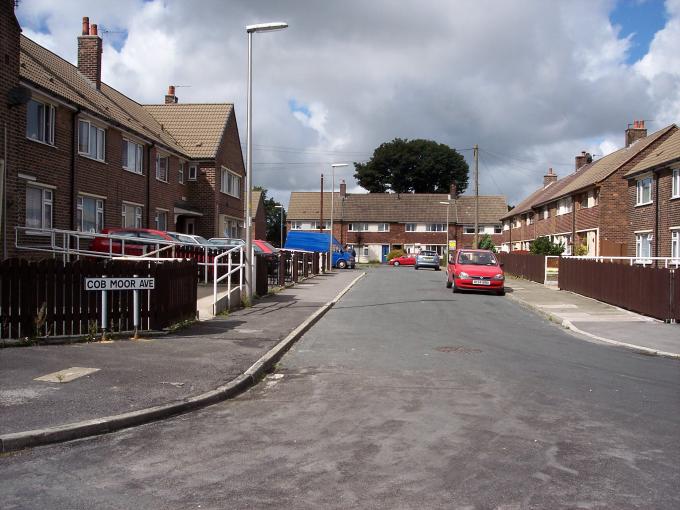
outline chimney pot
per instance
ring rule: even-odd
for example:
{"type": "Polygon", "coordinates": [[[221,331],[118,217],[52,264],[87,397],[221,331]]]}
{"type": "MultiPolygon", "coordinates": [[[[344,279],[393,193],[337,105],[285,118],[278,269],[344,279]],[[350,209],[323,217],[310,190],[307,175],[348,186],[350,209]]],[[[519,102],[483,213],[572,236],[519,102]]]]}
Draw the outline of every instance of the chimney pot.
{"type": "Polygon", "coordinates": [[[89,17],[86,16],[82,18],[82,35],[88,35],[89,33],[89,17]]]}
{"type": "Polygon", "coordinates": [[[341,180],[340,185],[340,197],[344,198],[345,196],[346,198],[346,184],[344,180],[341,180]]]}
{"type": "Polygon", "coordinates": [[[557,181],[557,176],[554,172],[552,168],[549,168],[547,174],[544,175],[544,188],[548,186],[548,185],[557,181]]]}
{"type": "Polygon", "coordinates": [[[90,35],[98,35],[98,31],[97,24],[92,24],[90,27],[90,35]]]}
{"type": "Polygon", "coordinates": [[[625,133],[625,147],[628,147],[636,141],[647,136],[647,132],[644,120],[634,120],[633,124],[628,126],[625,133]]]}
{"type": "Polygon", "coordinates": [[[83,17],[83,34],[78,39],[78,71],[92,82],[98,91],[101,85],[102,51],[102,40],[98,35],[97,24],[89,25],[89,17],[83,17]]]}
{"type": "Polygon", "coordinates": [[[170,84],[168,88],[168,92],[165,96],[165,104],[174,104],[178,102],[178,98],[175,94],[175,86],[170,84]]]}

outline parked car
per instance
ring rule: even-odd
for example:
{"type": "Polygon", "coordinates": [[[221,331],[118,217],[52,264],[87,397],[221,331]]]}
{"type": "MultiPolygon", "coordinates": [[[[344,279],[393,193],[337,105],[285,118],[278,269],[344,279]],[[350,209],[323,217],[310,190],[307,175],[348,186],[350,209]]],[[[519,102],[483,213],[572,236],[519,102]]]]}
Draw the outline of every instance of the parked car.
{"type": "Polygon", "coordinates": [[[151,251],[155,250],[163,245],[173,244],[175,240],[165,232],[152,229],[124,227],[103,229],[101,234],[107,234],[115,238],[97,237],[91,241],[89,250],[104,253],[122,254],[134,256],[140,256],[151,251]]]}
{"type": "Polygon", "coordinates": [[[494,253],[488,250],[481,250],[461,249],[452,253],[447,268],[447,288],[453,287],[453,293],[462,290],[478,290],[495,292],[499,295],[505,295],[504,283],[505,279],[502,267],[494,253]]]}
{"type": "Polygon", "coordinates": [[[418,270],[419,268],[426,267],[432,268],[437,271],[441,270],[440,269],[440,259],[438,253],[435,251],[425,250],[421,250],[417,255],[415,261],[415,269],[418,270]]]}
{"type": "Polygon", "coordinates": [[[415,255],[411,254],[408,254],[393,258],[387,264],[395,266],[406,265],[415,265],[416,259],[415,255]]]}
{"type": "Polygon", "coordinates": [[[211,238],[207,241],[211,244],[217,247],[222,247],[231,248],[242,245],[246,244],[243,239],[235,238],[211,238]]]}
{"type": "Polygon", "coordinates": [[[175,240],[175,241],[184,245],[195,246],[212,247],[213,245],[206,239],[204,237],[192,234],[187,234],[175,232],[167,232],[167,234],[175,240]]]}

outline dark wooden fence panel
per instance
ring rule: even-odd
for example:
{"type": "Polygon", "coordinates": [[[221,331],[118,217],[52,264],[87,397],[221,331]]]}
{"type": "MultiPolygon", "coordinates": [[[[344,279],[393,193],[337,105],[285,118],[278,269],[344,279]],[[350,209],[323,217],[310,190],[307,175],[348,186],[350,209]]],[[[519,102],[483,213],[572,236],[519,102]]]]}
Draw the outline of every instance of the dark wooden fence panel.
{"type": "Polygon", "coordinates": [[[515,276],[534,281],[543,284],[545,281],[545,256],[541,255],[525,254],[501,253],[496,254],[503,265],[504,272],[508,273],[515,276]]]}
{"type": "MultiPolygon", "coordinates": [[[[67,263],[53,259],[29,262],[23,259],[10,259],[0,263],[0,338],[16,338],[64,335],[86,335],[97,324],[98,329],[101,311],[101,292],[84,290],[84,279],[88,277],[100,277],[105,275],[111,277],[154,277],[157,285],[153,291],[140,291],[141,329],[161,329],[182,320],[195,317],[197,293],[197,273],[196,262],[192,260],[159,262],[110,260],[104,261],[83,260],[67,263]]],[[[129,331],[133,329],[133,291],[109,291],[108,296],[108,314],[109,328],[113,331],[129,331]]]]}
{"type": "Polygon", "coordinates": [[[680,316],[678,312],[678,300],[677,281],[679,272],[665,269],[626,265],[618,263],[600,262],[589,260],[568,259],[561,258],[558,284],[560,289],[571,291],[626,309],[663,320],[676,319],[680,316]]]}

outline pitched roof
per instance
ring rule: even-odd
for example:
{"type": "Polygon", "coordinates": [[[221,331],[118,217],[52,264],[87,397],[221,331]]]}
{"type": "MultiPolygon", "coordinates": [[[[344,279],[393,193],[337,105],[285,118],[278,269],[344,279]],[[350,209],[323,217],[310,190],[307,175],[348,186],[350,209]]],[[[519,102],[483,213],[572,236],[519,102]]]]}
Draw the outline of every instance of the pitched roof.
{"type": "Polygon", "coordinates": [[[221,115],[223,127],[233,108],[232,104],[210,105],[181,105],[189,108],[171,108],[178,105],[159,105],[175,113],[175,119],[158,120],[154,107],[146,107],[136,102],[115,89],[102,82],[99,90],[72,64],[28,38],[22,35],[20,42],[20,77],[41,89],[66,101],[92,114],[146,139],[149,139],[170,150],[192,158],[205,157],[214,157],[215,125],[220,123],[216,118],[221,115]],[[206,106],[200,110],[209,117],[205,123],[210,127],[197,126],[197,115],[191,110],[192,106],[196,108],[206,106]],[[175,123],[183,126],[187,124],[190,128],[176,128],[178,137],[170,128],[171,123],[174,129],[175,123]],[[201,136],[205,136],[203,143],[207,149],[203,150],[197,147],[201,136]],[[194,138],[186,133],[195,127],[197,134],[194,138]],[[189,121],[184,121],[183,115],[189,116],[189,121]]]}
{"type": "Polygon", "coordinates": [[[229,118],[233,111],[233,104],[226,103],[208,104],[188,104],[176,103],[174,104],[145,105],[142,107],[153,116],[168,133],[181,145],[189,156],[196,159],[207,158],[211,159],[215,157],[229,118]]]}
{"type": "Polygon", "coordinates": [[[624,177],[628,177],[664,164],[670,163],[680,159],[680,130],[674,133],[650,153],[640,161],[630,171],[626,173],[624,177]]]}
{"type": "Polygon", "coordinates": [[[253,190],[252,193],[252,205],[251,214],[253,218],[256,216],[261,202],[262,192],[258,190],[253,190]]]}
{"type": "MultiPolygon", "coordinates": [[[[446,194],[406,194],[384,193],[349,194],[343,199],[337,191],[334,195],[334,209],[335,219],[347,222],[442,222],[446,222],[446,206],[438,203],[447,199],[446,194]]],[[[288,220],[317,220],[320,216],[320,192],[292,192],[287,213],[288,220]]],[[[479,222],[483,224],[495,224],[500,222],[500,218],[507,210],[506,199],[502,196],[479,196],[479,222]]],[[[461,224],[474,224],[474,196],[461,196],[456,200],[452,200],[449,221],[461,224]]],[[[331,192],[324,192],[323,217],[329,220],[331,209],[331,192]]]]}

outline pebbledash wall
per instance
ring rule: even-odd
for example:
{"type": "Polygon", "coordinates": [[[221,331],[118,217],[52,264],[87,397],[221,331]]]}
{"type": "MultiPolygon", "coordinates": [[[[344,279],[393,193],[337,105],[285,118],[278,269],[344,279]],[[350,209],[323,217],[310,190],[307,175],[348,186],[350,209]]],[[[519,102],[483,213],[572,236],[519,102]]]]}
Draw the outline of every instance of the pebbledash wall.
{"type": "MultiPolygon", "coordinates": [[[[106,118],[106,111],[89,111],[70,100],[23,77],[20,63],[22,43],[36,45],[21,35],[12,0],[0,0],[0,32],[1,50],[0,94],[4,99],[12,89],[18,99],[22,93],[43,104],[54,107],[54,140],[47,143],[27,137],[27,96],[8,106],[6,99],[0,102],[0,129],[7,134],[7,154],[0,143],[0,153],[6,174],[3,222],[1,232],[4,257],[24,254],[14,249],[15,227],[27,227],[27,199],[29,191],[37,189],[42,192],[43,215],[51,208],[51,218],[42,226],[60,229],[79,230],[79,201],[86,200],[103,206],[103,227],[118,227],[122,225],[124,204],[141,208],[141,227],[157,228],[157,213],[165,214],[166,221],[165,230],[188,229],[181,214],[177,214],[177,207],[190,214],[193,232],[208,237],[231,235],[223,231],[225,217],[233,219],[242,227],[244,215],[243,187],[245,171],[233,104],[214,158],[194,159],[181,151],[161,144],[153,137],[130,131],[111,118],[106,118]],[[105,131],[105,145],[103,162],[78,152],[78,122],[85,119],[105,131]],[[122,155],[123,138],[141,144],[143,149],[141,174],[123,168],[122,155]],[[241,178],[237,197],[221,192],[221,167],[226,167],[241,178]],[[157,179],[156,154],[168,157],[169,166],[166,180],[157,179]],[[196,180],[189,180],[191,166],[196,166],[196,180]],[[183,179],[180,179],[180,165],[183,165],[183,179]]],[[[50,53],[50,57],[86,76],[94,73],[91,62],[80,62],[80,67],[72,66],[50,53]]],[[[102,44],[98,35],[83,35],[78,38],[89,43],[102,44]]],[[[93,56],[98,55],[96,50],[78,53],[93,56]]],[[[96,78],[90,85],[98,90],[96,78]]],[[[101,68],[101,61],[94,66],[101,68]]]]}

